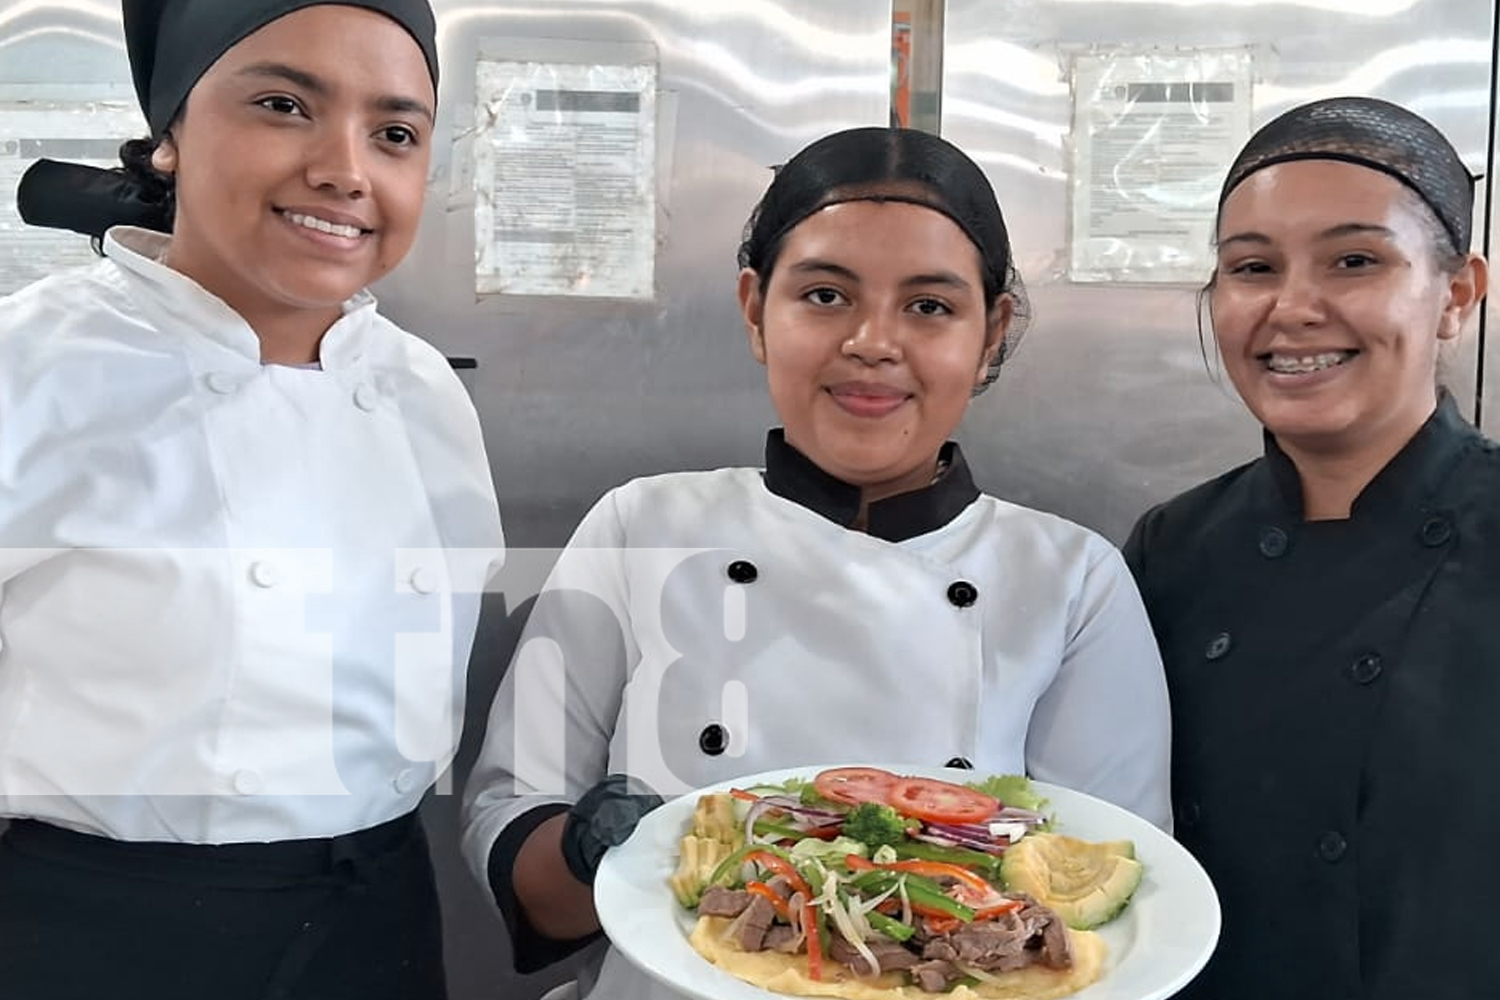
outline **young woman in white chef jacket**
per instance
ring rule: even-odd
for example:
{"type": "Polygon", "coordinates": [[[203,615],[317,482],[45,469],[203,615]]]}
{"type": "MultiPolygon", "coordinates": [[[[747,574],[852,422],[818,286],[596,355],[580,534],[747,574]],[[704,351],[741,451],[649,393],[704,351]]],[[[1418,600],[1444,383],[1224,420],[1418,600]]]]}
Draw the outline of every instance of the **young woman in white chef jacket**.
{"type": "MultiPolygon", "coordinates": [[[[739,298],[751,353],[766,367],[771,399],[784,426],[768,435],[764,466],[641,478],[609,493],[586,516],[539,597],[492,710],[483,751],[467,792],[466,855],[494,897],[513,935],[517,965],[525,972],[555,960],[598,936],[590,886],[600,855],[660,799],[635,792],[642,784],[664,795],[767,769],[863,760],[971,767],[982,773],[1023,773],[1103,797],[1164,826],[1168,821],[1168,711],[1160,660],[1135,587],[1116,548],[1081,526],[982,494],[952,436],[975,393],[987,386],[1016,343],[1018,289],[1005,225],[992,189],[979,168],[951,144],[923,132],[868,127],[834,134],[807,147],[781,169],[751,220],[740,254],[739,298]]],[[[601,946],[579,978],[585,994],[610,1000],[671,995],[601,946]]]]}
{"type": "Polygon", "coordinates": [[[116,174],[48,162],[28,174],[18,202],[31,221],[75,227],[102,239],[104,259],[90,270],[50,277],[0,302],[0,815],[13,820],[0,843],[0,995],[31,1000],[107,996],[118,1000],[439,999],[444,991],[439,913],[417,805],[453,752],[479,594],[502,543],[494,493],[473,405],[439,352],[382,318],[365,287],[401,261],[417,232],[432,143],[437,72],[434,16],[425,0],[325,4],[301,0],[126,0],[123,11],[132,70],[153,139],[128,145],[129,168],[116,174]]]}

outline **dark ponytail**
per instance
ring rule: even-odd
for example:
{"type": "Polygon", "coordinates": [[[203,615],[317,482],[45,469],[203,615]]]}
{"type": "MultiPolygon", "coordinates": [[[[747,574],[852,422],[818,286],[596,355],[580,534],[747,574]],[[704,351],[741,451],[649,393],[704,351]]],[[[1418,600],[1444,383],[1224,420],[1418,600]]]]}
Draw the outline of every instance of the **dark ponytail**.
{"type": "Polygon", "coordinates": [[[107,169],[43,159],[28,167],[17,190],[17,206],[22,219],[30,225],[71,230],[92,237],[97,250],[107,229],[119,224],[170,233],[175,211],[175,183],[171,176],[160,173],[151,164],[151,156],[158,144],[158,139],[130,139],[120,147],[121,166],[107,169]]]}

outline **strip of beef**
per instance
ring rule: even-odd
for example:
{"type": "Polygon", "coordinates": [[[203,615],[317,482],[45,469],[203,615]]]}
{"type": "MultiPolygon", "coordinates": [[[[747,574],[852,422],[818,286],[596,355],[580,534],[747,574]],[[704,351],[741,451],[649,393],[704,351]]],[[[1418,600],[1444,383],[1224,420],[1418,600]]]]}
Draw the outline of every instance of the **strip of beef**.
{"type": "Polygon", "coordinates": [[[704,891],[700,900],[698,911],[700,915],[730,918],[737,917],[749,907],[752,894],[744,890],[732,890],[717,885],[704,891]]]}
{"type": "Polygon", "coordinates": [[[897,942],[886,938],[873,938],[864,942],[875,958],[880,968],[873,971],[860,953],[839,934],[832,934],[829,946],[829,956],[852,969],[858,975],[867,976],[882,972],[909,969],[920,962],[921,958],[897,942]]]}
{"type": "Polygon", "coordinates": [[[923,962],[913,966],[910,971],[913,980],[922,990],[935,993],[946,992],[952,984],[962,978],[962,973],[949,961],[935,960],[923,962]]]}
{"type": "Polygon", "coordinates": [[[762,943],[762,949],[790,954],[795,954],[802,950],[803,936],[787,924],[773,924],[766,933],[762,943]]]}
{"type": "Polygon", "coordinates": [[[1008,971],[1025,967],[1031,963],[1034,956],[1028,953],[1027,945],[1033,935],[1032,928],[1015,914],[1007,914],[997,919],[962,925],[947,936],[948,941],[956,953],[956,959],[963,964],[990,971],[1008,971]]]}
{"type": "Polygon", "coordinates": [[[1055,912],[1028,899],[1022,909],[995,919],[963,925],[943,936],[933,938],[922,949],[924,959],[953,962],[987,971],[1013,971],[1037,963],[1056,969],[1066,969],[1072,966],[1071,947],[1065,925],[1055,912]]]}
{"type": "Polygon", "coordinates": [[[1052,918],[1043,929],[1041,943],[1041,962],[1049,968],[1060,969],[1070,968],[1073,963],[1070,940],[1065,924],[1056,914],[1049,910],[1052,918]]]}
{"type": "Polygon", "coordinates": [[[958,958],[958,952],[950,940],[946,937],[937,937],[931,939],[924,944],[921,953],[924,959],[951,962],[958,958]]]}
{"type": "Polygon", "coordinates": [[[766,936],[775,918],[775,908],[764,896],[752,895],[751,902],[739,919],[739,926],[735,936],[740,950],[747,952],[756,952],[764,949],[766,936]]]}

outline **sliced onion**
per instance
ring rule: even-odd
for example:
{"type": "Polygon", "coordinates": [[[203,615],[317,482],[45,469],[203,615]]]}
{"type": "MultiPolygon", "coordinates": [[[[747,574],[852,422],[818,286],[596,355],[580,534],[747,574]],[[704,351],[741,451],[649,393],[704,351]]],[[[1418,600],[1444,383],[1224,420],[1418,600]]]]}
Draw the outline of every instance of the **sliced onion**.
{"type": "Polygon", "coordinates": [[[1013,806],[1005,806],[993,817],[991,821],[1004,822],[1024,822],[1030,825],[1038,825],[1046,821],[1045,815],[1036,811],[1013,806]]]}
{"type": "Polygon", "coordinates": [[[878,975],[880,969],[879,962],[865,943],[863,937],[854,924],[849,914],[838,899],[835,884],[830,877],[827,890],[828,897],[827,908],[835,926],[840,933],[867,963],[872,975],[878,975]]]}
{"type": "Polygon", "coordinates": [[[844,813],[831,810],[803,805],[800,800],[787,796],[768,796],[759,800],[786,812],[795,819],[816,826],[826,826],[842,823],[846,817],[844,813]]]}
{"type": "Polygon", "coordinates": [[[953,964],[962,974],[986,983],[1000,983],[1005,981],[994,974],[963,963],[953,962],[953,964]]]}
{"type": "Polygon", "coordinates": [[[778,839],[772,835],[758,836],[754,830],[754,825],[759,818],[774,807],[765,799],[760,799],[751,804],[746,816],[744,827],[744,835],[746,843],[754,844],[771,843],[778,839]]]}
{"type": "Polygon", "coordinates": [[[1001,843],[986,834],[982,838],[968,835],[954,835],[925,830],[911,835],[912,839],[921,841],[939,846],[965,848],[992,854],[1002,854],[1009,842],[1001,843]]]}

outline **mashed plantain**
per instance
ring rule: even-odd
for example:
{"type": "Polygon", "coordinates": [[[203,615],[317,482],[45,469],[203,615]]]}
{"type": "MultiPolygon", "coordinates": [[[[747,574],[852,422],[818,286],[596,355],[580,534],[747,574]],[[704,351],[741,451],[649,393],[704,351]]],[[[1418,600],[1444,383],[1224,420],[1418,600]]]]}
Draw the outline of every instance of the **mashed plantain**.
{"type": "Polygon", "coordinates": [[[1074,964],[1065,971],[1036,966],[995,975],[1004,982],[957,987],[947,993],[935,994],[906,983],[906,975],[895,971],[872,979],[860,978],[841,964],[825,959],[822,982],[808,979],[806,954],[790,955],[772,951],[745,953],[724,937],[731,920],[701,916],[689,939],[695,950],[707,960],[748,983],[777,993],[816,997],[836,997],[845,1000],[931,1000],[937,996],[957,1000],[1054,1000],[1072,995],[1102,977],[1107,949],[1101,937],[1091,932],[1069,930],[1074,964]]]}

